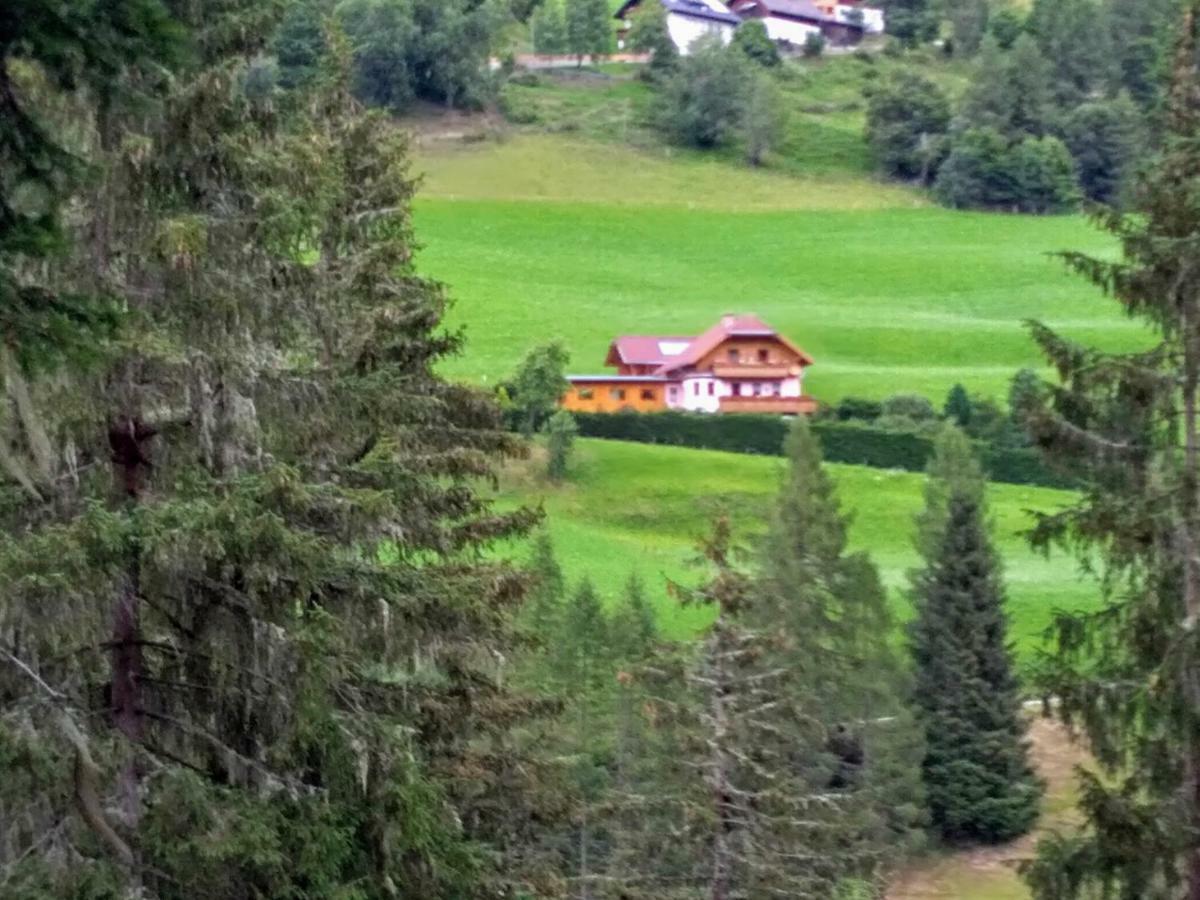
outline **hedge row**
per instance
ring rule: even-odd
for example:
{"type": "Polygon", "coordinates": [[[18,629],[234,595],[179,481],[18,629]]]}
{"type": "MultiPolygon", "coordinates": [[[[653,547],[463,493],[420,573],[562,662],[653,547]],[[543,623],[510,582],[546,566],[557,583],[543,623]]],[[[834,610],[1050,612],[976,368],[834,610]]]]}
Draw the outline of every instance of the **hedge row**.
{"type": "MultiPolygon", "coordinates": [[[[668,411],[660,413],[575,413],[581,436],[762,455],[779,455],[790,422],[781,416],[744,414],[719,416],[668,411]]],[[[933,440],[923,435],[838,422],[813,422],[813,432],[820,438],[827,461],[910,471],[924,471],[933,452],[933,440]]],[[[1071,480],[1048,469],[1035,451],[1026,449],[1005,449],[979,444],[980,459],[991,481],[1062,488],[1073,487],[1071,480]]]]}

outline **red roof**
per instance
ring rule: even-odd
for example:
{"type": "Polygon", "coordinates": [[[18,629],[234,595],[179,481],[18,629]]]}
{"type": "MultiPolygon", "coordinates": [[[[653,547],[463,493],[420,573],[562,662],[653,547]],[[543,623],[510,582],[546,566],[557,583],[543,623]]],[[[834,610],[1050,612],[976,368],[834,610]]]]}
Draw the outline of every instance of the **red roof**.
{"type": "Polygon", "coordinates": [[[777,340],[797,355],[805,366],[814,363],[809,355],[756,316],[750,315],[725,315],[711,328],[698,337],[630,335],[618,337],[611,343],[605,365],[640,365],[657,367],[655,375],[668,375],[682,368],[692,366],[730,337],[770,337],[777,340]]]}
{"type": "Polygon", "coordinates": [[[695,336],[647,336],[631,335],[617,337],[610,347],[606,365],[649,365],[660,366],[684,351],[695,341],[695,336]],[[673,350],[673,353],[664,352],[673,350]]]}
{"type": "Polygon", "coordinates": [[[733,337],[773,337],[797,354],[805,366],[814,363],[811,357],[756,316],[750,315],[737,316],[726,315],[711,328],[692,342],[684,353],[664,361],[657,374],[668,374],[682,368],[696,364],[727,339],[733,337]]]}

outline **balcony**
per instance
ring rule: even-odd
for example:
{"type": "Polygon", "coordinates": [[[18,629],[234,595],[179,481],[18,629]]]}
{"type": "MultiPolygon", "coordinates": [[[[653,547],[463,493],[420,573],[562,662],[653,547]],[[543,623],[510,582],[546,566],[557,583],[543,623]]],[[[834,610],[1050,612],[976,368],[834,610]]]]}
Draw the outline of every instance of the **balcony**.
{"type": "Polygon", "coordinates": [[[784,365],[773,365],[765,363],[717,363],[712,366],[712,372],[716,377],[730,379],[748,379],[781,380],[798,375],[800,371],[799,367],[792,367],[784,365]]]}
{"type": "Polygon", "coordinates": [[[792,415],[803,414],[807,415],[817,412],[817,402],[811,396],[791,397],[765,396],[753,397],[739,396],[720,398],[719,413],[747,413],[792,415]]]}

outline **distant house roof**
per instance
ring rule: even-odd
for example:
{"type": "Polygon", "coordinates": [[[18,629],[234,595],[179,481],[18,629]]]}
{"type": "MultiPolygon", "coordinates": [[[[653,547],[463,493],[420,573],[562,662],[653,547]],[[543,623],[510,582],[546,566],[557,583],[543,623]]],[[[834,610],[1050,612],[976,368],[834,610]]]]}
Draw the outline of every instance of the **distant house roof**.
{"type": "Polygon", "coordinates": [[[725,315],[720,321],[689,344],[685,351],[664,361],[658,370],[658,374],[667,375],[686,367],[695,365],[704,357],[730,337],[774,337],[795,353],[805,365],[811,365],[813,361],[809,355],[756,316],[750,315],[725,315]]]}
{"type": "MultiPolygon", "coordinates": [[[[735,26],[741,23],[741,19],[729,10],[727,6],[718,0],[658,0],[669,13],[727,23],[735,26]]],[[[642,0],[626,0],[615,14],[615,18],[624,19],[632,8],[639,6],[642,0]]]]}
{"type": "Polygon", "coordinates": [[[810,0],[753,0],[753,4],[738,4],[760,6],[770,14],[775,16],[819,23],[837,24],[853,28],[862,28],[862,25],[847,21],[838,17],[835,13],[830,13],[823,10],[810,0]]]}
{"type": "Polygon", "coordinates": [[[692,336],[685,337],[673,336],[644,336],[632,335],[617,337],[611,345],[606,363],[610,365],[624,364],[629,365],[647,365],[660,366],[669,359],[684,352],[696,338],[692,336]]]}

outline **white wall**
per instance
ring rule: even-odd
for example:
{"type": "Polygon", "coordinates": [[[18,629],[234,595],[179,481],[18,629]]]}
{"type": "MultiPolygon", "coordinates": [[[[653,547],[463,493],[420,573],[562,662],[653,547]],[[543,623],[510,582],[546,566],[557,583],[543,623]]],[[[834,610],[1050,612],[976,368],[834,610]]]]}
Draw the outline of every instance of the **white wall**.
{"type": "Polygon", "coordinates": [[[780,386],[780,397],[800,397],[802,394],[801,377],[792,377],[783,380],[780,386]]]}
{"type": "Polygon", "coordinates": [[[682,384],[682,408],[689,411],[712,412],[717,412],[719,408],[720,398],[729,394],[729,386],[724,382],[707,375],[697,375],[697,377],[686,378],[682,384]],[[708,394],[709,384],[713,385],[713,395],[708,394]]]}
{"type": "Polygon", "coordinates": [[[861,19],[865,33],[872,34],[884,33],[885,25],[884,13],[882,9],[864,6],[858,6],[846,4],[839,4],[836,8],[836,13],[839,21],[850,22],[854,21],[853,11],[861,12],[861,19]]]}
{"type": "Polygon", "coordinates": [[[669,384],[665,386],[665,392],[666,404],[669,409],[676,409],[685,408],[685,386],[681,384],[669,384]]]}
{"type": "Polygon", "coordinates": [[[697,18],[672,12],[667,15],[668,30],[676,46],[682,55],[687,55],[693,43],[706,35],[715,34],[719,36],[723,44],[728,44],[732,39],[734,27],[732,24],[697,18]]]}
{"type": "Polygon", "coordinates": [[[821,34],[819,26],[771,16],[760,20],[764,25],[768,35],[772,40],[788,42],[797,46],[803,46],[809,34],[821,34]]]}

